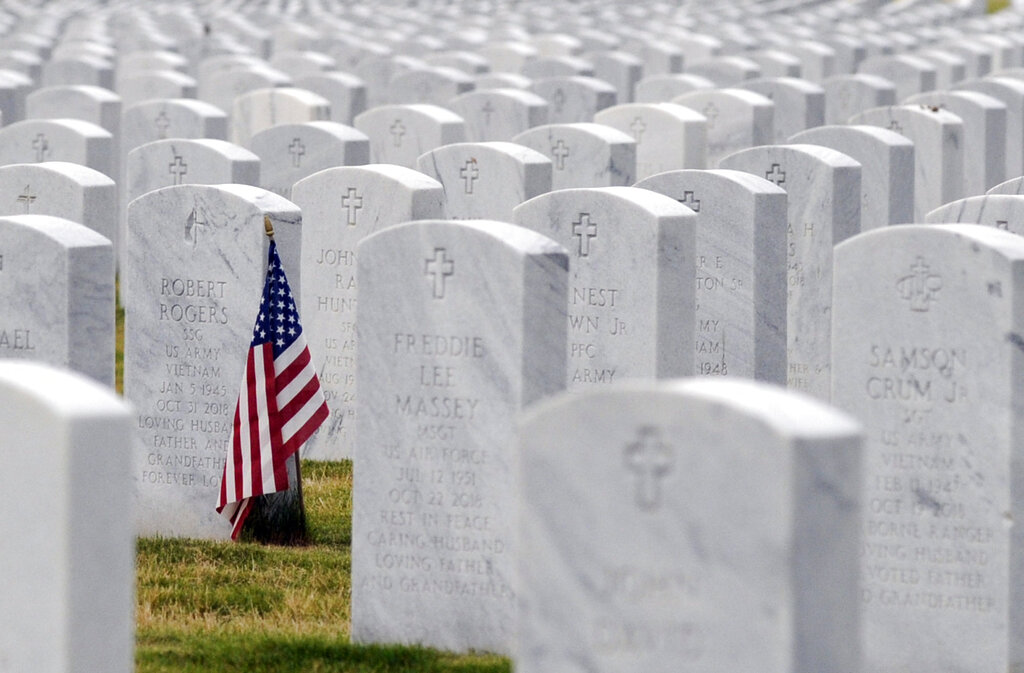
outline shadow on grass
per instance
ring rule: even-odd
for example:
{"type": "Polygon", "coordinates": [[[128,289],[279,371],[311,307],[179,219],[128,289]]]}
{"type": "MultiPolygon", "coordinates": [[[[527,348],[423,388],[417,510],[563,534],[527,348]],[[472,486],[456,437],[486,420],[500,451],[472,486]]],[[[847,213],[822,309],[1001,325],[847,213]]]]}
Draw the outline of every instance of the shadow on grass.
{"type": "Polygon", "coordinates": [[[510,673],[511,667],[509,660],[493,655],[458,655],[417,647],[395,646],[354,645],[343,640],[311,636],[240,634],[185,636],[179,633],[151,634],[140,641],[140,649],[136,657],[139,669],[154,673],[248,673],[255,670],[264,673],[336,673],[510,673]]]}

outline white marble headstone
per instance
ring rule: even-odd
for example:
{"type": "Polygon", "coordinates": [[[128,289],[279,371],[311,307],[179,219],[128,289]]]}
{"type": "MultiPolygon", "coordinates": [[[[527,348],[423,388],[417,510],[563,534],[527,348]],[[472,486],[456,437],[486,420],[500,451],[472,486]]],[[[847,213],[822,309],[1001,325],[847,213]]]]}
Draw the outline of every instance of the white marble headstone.
{"type": "Polygon", "coordinates": [[[303,448],[305,458],[336,460],[352,457],[355,444],[356,396],[356,341],[357,309],[356,247],[362,239],[387,227],[413,220],[442,219],[446,218],[444,190],[440,183],[414,170],[394,165],[378,164],[365,166],[333,168],[321,171],[296,183],[292,190],[292,200],[303,212],[303,235],[301,260],[303,327],[331,414],[329,421],[303,448]]]}
{"type": "Polygon", "coordinates": [[[1024,418],[1019,394],[1024,384],[1020,372],[1022,315],[1017,306],[1024,264],[1024,242],[1017,235],[978,225],[913,225],[873,230],[838,245],[835,252],[835,296],[833,304],[833,403],[866,423],[862,524],[865,538],[860,554],[866,670],[937,671],[1012,671],[1024,669],[1024,540],[1015,522],[1024,517],[1024,500],[1016,486],[1023,477],[1017,437],[1024,418]]]}
{"type": "Polygon", "coordinates": [[[652,190],[677,200],[696,214],[696,303],[695,374],[702,376],[736,376],[757,379],[784,385],[787,371],[787,262],[786,228],[787,196],[782,188],[763,178],[745,172],[728,170],[682,170],[662,173],[638,182],[635,187],[652,190]]]}
{"type": "Polygon", "coordinates": [[[854,115],[871,108],[897,104],[896,87],[891,81],[879,75],[857,74],[839,75],[826,79],[822,84],[825,94],[825,124],[838,125],[846,124],[854,115]]]}
{"type": "Polygon", "coordinates": [[[811,144],[831,148],[849,156],[862,165],[861,188],[861,231],[888,225],[914,222],[915,156],[913,143],[906,137],[892,130],[866,125],[834,125],[810,129],[792,136],[790,142],[798,144],[811,144]]]}
{"type": "Polygon", "coordinates": [[[369,163],[369,138],[362,132],[352,127],[329,121],[319,121],[297,124],[278,124],[252,135],[249,146],[253,153],[260,157],[260,186],[287,198],[291,197],[291,187],[298,181],[318,171],[338,166],[355,166],[369,163]]]}
{"type": "Polygon", "coordinates": [[[530,408],[520,424],[520,634],[514,668],[522,673],[558,671],[762,671],[768,673],[812,673],[859,670],[859,608],[856,570],[860,539],[858,513],[862,450],[861,430],[855,420],[813,399],[751,380],[702,380],[629,383],[579,395],[566,395],[530,408]]]}
{"type": "Polygon", "coordinates": [[[548,120],[548,102],[532,92],[515,89],[500,88],[479,90],[462,94],[447,102],[446,106],[463,118],[466,123],[466,140],[470,142],[501,141],[510,141],[515,136],[532,128],[546,124],[548,120]]]}
{"type": "Polygon", "coordinates": [[[365,239],[357,250],[359,283],[357,443],[354,458],[352,586],[352,641],[417,644],[458,651],[473,649],[511,654],[515,632],[517,454],[515,444],[515,417],[524,406],[564,388],[568,257],[564,249],[546,237],[506,223],[479,220],[459,222],[428,220],[388,228],[365,239]]]}
{"type": "Polygon", "coordinates": [[[861,165],[848,156],[826,147],[802,144],[758,147],[732,154],[719,164],[722,168],[746,171],[770,181],[788,192],[787,238],[788,280],[787,324],[788,358],[787,387],[827,400],[829,395],[831,338],[829,317],[832,298],[832,250],[834,245],[860,231],[861,165]]]}
{"type": "Polygon", "coordinates": [[[312,92],[292,87],[273,87],[249,91],[235,98],[232,108],[230,133],[233,142],[249,148],[252,137],[261,131],[282,124],[297,124],[313,121],[325,121],[330,119],[330,104],[328,100],[312,92]]]}
{"type": "Polygon", "coordinates": [[[976,91],[959,90],[955,91],[934,91],[916,95],[907,99],[905,104],[919,104],[948,110],[959,117],[963,123],[964,195],[980,194],[1006,180],[1007,106],[1000,100],[976,91]]]}
{"type": "Polygon", "coordinates": [[[592,77],[578,76],[554,77],[535,80],[531,86],[532,91],[549,102],[548,123],[591,123],[596,113],[617,103],[617,92],[611,84],[592,77]]]}
{"type": "Polygon", "coordinates": [[[118,176],[116,169],[118,162],[111,133],[92,123],[75,119],[48,119],[44,120],[26,120],[3,127],[0,131],[0,165],[19,163],[38,163],[46,161],[64,161],[88,166],[116,180],[118,176]]]}
{"type": "Polygon", "coordinates": [[[702,115],[689,108],[671,103],[632,103],[605,108],[594,116],[595,123],[606,125],[633,136],[636,143],[637,180],[665,171],[690,168],[695,169],[705,168],[707,163],[707,138],[708,120],[702,115]]]}
{"type": "Polygon", "coordinates": [[[548,157],[552,163],[552,190],[582,187],[628,186],[634,183],[636,160],[636,141],[629,135],[606,125],[591,123],[553,124],[532,129],[513,138],[513,142],[530,148],[548,157]]]}
{"type": "Polygon", "coordinates": [[[45,162],[40,164],[11,164],[0,167],[0,212],[7,215],[33,214],[57,217],[82,224],[109,240],[114,246],[115,256],[119,249],[118,204],[115,182],[107,176],[85,166],[64,162],[45,162]]]}
{"type": "Polygon", "coordinates": [[[523,202],[550,191],[552,183],[552,162],[543,154],[524,146],[508,142],[487,142],[483,143],[459,143],[443,146],[422,155],[416,164],[420,172],[435,179],[445,188],[447,216],[452,219],[492,219],[511,222],[513,208],[523,202]]]}
{"type": "Polygon", "coordinates": [[[913,142],[915,147],[915,220],[921,221],[926,213],[942,204],[960,198],[964,195],[963,171],[964,167],[963,123],[958,116],[946,110],[919,105],[901,105],[864,111],[851,119],[850,124],[867,124],[889,129],[905,136],[913,142]]]}
{"type": "Polygon", "coordinates": [[[138,534],[227,539],[231,525],[215,511],[245,359],[265,279],[268,245],[263,222],[268,218],[275,230],[280,254],[294,295],[301,296],[299,267],[301,215],[296,205],[270,192],[246,185],[180,185],[152,191],[133,201],[128,210],[127,256],[121,287],[125,308],[124,394],[138,412],[134,454],[134,476],[138,534]]]}
{"type": "Polygon", "coordinates": [[[370,138],[370,163],[390,163],[416,169],[418,157],[435,148],[454,143],[464,142],[466,137],[465,121],[452,111],[434,105],[387,105],[372,108],[356,117],[352,125],[370,138]]]}
{"type": "Polygon", "coordinates": [[[707,140],[708,166],[714,168],[724,156],[745,148],[772,143],[774,136],[774,103],[766,97],[757,93],[740,89],[714,89],[694,91],[677,97],[671,102],[690,108],[703,115],[707,121],[707,140]]]}
{"type": "Polygon", "coordinates": [[[539,196],[515,208],[515,223],[551,237],[567,248],[570,255],[566,388],[580,390],[633,378],[663,378],[693,374],[694,361],[695,307],[694,295],[696,215],[674,199],[647,190],[625,187],[562,190],[539,196]]]}
{"type": "Polygon", "coordinates": [[[135,533],[133,525],[131,489],[131,456],[132,410],[110,389],[76,374],[36,363],[0,361],[0,455],[6,467],[0,474],[0,539],[0,576],[4,577],[0,600],[0,670],[9,671],[129,673],[134,670],[134,629],[135,533]]]}

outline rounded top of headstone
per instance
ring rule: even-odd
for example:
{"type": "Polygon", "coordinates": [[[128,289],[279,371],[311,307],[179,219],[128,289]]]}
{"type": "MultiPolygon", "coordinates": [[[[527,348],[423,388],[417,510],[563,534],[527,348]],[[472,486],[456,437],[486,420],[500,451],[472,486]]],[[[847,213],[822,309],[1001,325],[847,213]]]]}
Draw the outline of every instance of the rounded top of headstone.
{"type": "Polygon", "coordinates": [[[977,224],[943,223],[910,224],[888,227],[882,227],[859,234],[835,245],[836,255],[846,254],[850,251],[865,246],[874,249],[890,247],[890,243],[875,241],[879,237],[899,237],[901,247],[908,237],[916,236],[936,238],[942,236],[957,240],[965,241],[977,250],[979,246],[984,246],[1000,254],[1011,262],[1024,261],[1024,239],[1019,235],[994,227],[977,224]]]}
{"type": "Polygon", "coordinates": [[[59,418],[87,418],[101,416],[115,416],[127,418],[132,414],[131,408],[110,388],[69,370],[56,368],[39,362],[19,360],[0,360],[0,400],[9,400],[12,395],[30,398],[37,404],[59,418]]]}
{"type": "Polygon", "coordinates": [[[15,129],[22,129],[24,133],[28,133],[61,127],[79,135],[92,138],[112,138],[111,134],[102,127],[87,121],[68,118],[60,118],[58,119],[28,119],[12,123],[3,127],[0,132],[7,134],[13,133],[15,129]]]}
{"type": "Polygon", "coordinates": [[[496,240],[525,254],[554,255],[561,255],[563,268],[568,268],[568,252],[563,246],[550,238],[527,228],[495,220],[470,219],[466,220],[421,220],[394,225],[369,235],[359,243],[359,248],[376,245],[377,239],[391,236],[404,231],[442,231],[446,229],[456,230],[460,232],[471,232],[496,240]]]}
{"type": "Polygon", "coordinates": [[[548,201],[565,201],[576,199],[590,203],[595,208],[600,208],[602,203],[612,202],[630,204],[653,217],[694,217],[694,212],[676,200],[662,194],[645,189],[615,186],[615,187],[577,188],[559,190],[539,195],[517,206],[513,212],[527,211],[537,208],[543,208],[548,201]]]}
{"type": "Polygon", "coordinates": [[[201,148],[205,151],[219,155],[230,161],[261,161],[256,154],[241,146],[227,141],[215,139],[168,138],[149,142],[132,149],[128,156],[131,157],[161,151],[165,148],[171,149],[184,147],[201,148]]]}
{"type": "Polygon", "coordinates": [[[463,118],[450,110],[439,106],[419,103],[421,104],[395,104],[376,106],[356,116],[354,122],[357,126],[367,119],[392,116],[396,113],[412,113],[440,123],[464,123],[463,118]]]}
{"type": "Polygon", "coordinates": [[[342,180],[354,175],[375,176],[382,180],[400,184],[406,188],[414,190],[423,189],[443,189],[442,184],[433,178],[413,169],[395,164],[369,164],[357,166],[336,166],[319,171],[295,183],[293,187],[293,193],[300,191],[299,185],[311,185],[320,181],[342,180]]]}
{"type": "Polygon", "coordinates": [[[737,377],[701,377],[695,378],[639,381],[629,380],[602,388],[592,388],[582,392],[561,395],[541,401],[526,410],[520,420],[520,427],[529,424],[534,417],[554,413],[564,404],[586,404],[586,400],[610,395],[623,399],[631,394],[672,396],[705,403],[709,408],[704,415],[721,416],[725,422],[727,412],[738,413],[756,420],[780,436],[803,438],[826,437],[860,437],[863,431],[859,422],[840,410],[807,395],[771,384],[737,377]]]}
{"type": "Polygon", "coordinates": [[[457,155],[469,152],[483,154],[498,155],[512,158],[523,164],[550,164],[551,160],[546,156],[528,147],[511,142],[503,141],[490,141],[486,142],[474,142],[452,143],[434,149],[421,156],[420,161],[426,156],[451,153],[457,155]]]}
{"type": "Polygon", "coordinates": [[[261,188],[248,185],[236,184],[206,185],[202,184],[183,184],[169,186],[148,192],[133,200],[129,205],[129,214],[138,209],[141,205],[151,202],[158,203],[167,198],[186,200],[197,198],[205,193],[215,193],[221,196],[237,199],[263,212],[275,212],[300,217],[298,206],[282,196],[261,188]]]}
{"type": "Polygon", "coordinates": [[[883,142],[886,146],[906,146],[913,147],[913,142],[905,136],[893,130],[871,125],[855,124],[837,125],[821,126],[805,130],[791,136],[789,140],[791,144],[816,144],[815,139],[823,135],[846,136],[855,136],[866,141],[874,140],[883,142]]]}
{"type": "Polygon", "coordinates": [[[114,186],[115,182],[108,176],[96,170],[80,164],[60,161],[48,161],[50,162],[11,164],[0,166],[0,179],[7,173],[15,172],[21,175],[50,175],[57,174],[65,177],[84,187],[101,186],[114,186]]]}
{"type": "Polygon", "coordinates": [[[729,169],[712,169],[708,170],[694,169],[676,169],[652,175],[636,183],[634,187],[642,189],[652,189],[656,191],[662,191],[656,186],[670,182],[675,179],[682,180],[694,179],[730,183],[740,187],[751,194],[786,194],[785,190],[771,181],[748,172],[729,169]]]}
{"type": "Polygon", "coordinates": [[[299,132],[314,133],[321,134],[342,141],[348,142],[361,140],[369,142],[369,138],[365,133],[351,126],[336,122],[319,120],[306,122],[285,124],[276,124],[254,134],[249,144],[256,143],[258,138],[262,138],[268,135],[275,136],[299,132]]]}
{"type": "Polygon", "coordinates": [[[56,216],[33,214],[0,216],[0,228],[15,227],[14,231],[21,230],[35,236],[40,236],[59,244],[63,249],[78,248],[96,248],[105,247],[112,248],[113,244],[109,239],[82,224],[56,216]]]}
{"type": "Polygon", "coordinates": [[[45,97],[49,98],[62,96],[75,95],[89,98],[98,102],[120,102],[122,97],[108,89],[93,85],[54,85],[40,88],[28,94],[28,99],[35,99],[45,97]]]}

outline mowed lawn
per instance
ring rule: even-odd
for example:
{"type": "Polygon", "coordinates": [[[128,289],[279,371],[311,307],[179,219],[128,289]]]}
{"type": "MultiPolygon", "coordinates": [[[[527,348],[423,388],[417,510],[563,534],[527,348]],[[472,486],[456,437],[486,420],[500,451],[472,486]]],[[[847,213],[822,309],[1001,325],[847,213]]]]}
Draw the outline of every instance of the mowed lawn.
{"type": "Polygon", "coordinates": [[[303,485],[312,544],[305,547],[279,547],[254,544],[144,538],[138,541],[136,670],[141,673],[229,672],[233,673],[292,672],[417,672],[504,673],[512,670],[509,660],[493,655],[458,655],[413,647],[352,645],[349,640],[351,535],[351,463],[303,462],[303,485]]]}

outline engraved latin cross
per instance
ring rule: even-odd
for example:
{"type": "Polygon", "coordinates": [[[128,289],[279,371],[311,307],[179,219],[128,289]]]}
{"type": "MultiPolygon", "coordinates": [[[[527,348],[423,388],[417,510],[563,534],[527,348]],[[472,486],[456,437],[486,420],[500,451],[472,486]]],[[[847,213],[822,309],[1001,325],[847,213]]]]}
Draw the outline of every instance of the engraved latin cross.
{"type": "Polygon", "coordinates": [[[765,173],[765,178],[778,186],[780,186],[785,183],[786,173],[781,170],[781,166],[777,163],[773,163],[771,169],[765,173]]]}
{"type": "Polygon", "coordinates": [[[185,163],[181,156],[175,154],[173,162],[169,164],[169,172],[174,178],[173,185],[178,185],[182,184],[182,178],[188,171],[187,163],[185,163]]]}
{"type": "Polygon", "coordinates": [[[342,207],[348,209],[348,226],[356,226],[357,222],[357,213],[363,206],[363,199],[355,187],[349,187],[346,195],[342,197],[342,207]]]}
{"type": "Polygon", "coordinates": [[[560,88],[555,91],[552,98],[552,102],[554,105],[556,113],[562,113],[566,99],[566,96],[563,90],[560,88]]]}
{"type": "Polygon", "coordinates": [[[565,159],[569,156],[570,152],[569,148],[562,139],[559,139],[555,145],[553,146],[551,151],[555,158],[555,168],[558,170],[564,170],[565,166],[565,159]]]}
{"type": "Polygon", "coordinates": [[[467,159],[464,166],[460,170],[460,176],[465,182],[465,194],[473,194],[473,183],[479,176],[479,170],[477,167],[477,161],[474,159],[467,159]]]}
{"type": "Polygon", "coordinates": [[[696,199],[693,191],[684,191],[684,198],[678,201],[688,207],[693,211],[699,213],[701,201],[696,199]]]}
{"type": "Polygon", "coordinates": [[[300,167],[302,158],[306,152],[306,148],[299,138],[295,137],[288,148],[292,157],[293,167],[300,167]]]}
{"type": "Polygon", "coordinates": [[[155,124],[158,130],[160,140],[167,138],[167,130],[170,125],[170,121],[165,111],[162,110],[155,120],[155,124]]]}
{"type": "Polygon", "coordinates": [[[485,116],[485,124],[490,125],[491,121],[491,117],[495,110],[490,100],[488,100],[485,106],[481,110],[485,116]]]}
{"type": "Polygon", "coordinates": [[[590,221],[590,217],[589,213],[580,213],[577,221],[572,223],[572,235],[578,238],[578,256],[585,257],[589,255],[590,243],[590,239],[597,237],[597,224],[590,221]]]}
{"type": "Polygon", "coordinates": [[[630,127],[633,132],[636,143],[641,143],[643,132],[647,129],[641,117],[637,116],[633,121],[630,127]]]}
{"type": "Polygon", "coordinates": [[[24,204],[24,213],[29,213],[31,204],[37,199],[36,195],[32,194],[30,185],[26,185],[21,195],[17,196],[17,202],[24,204]]]}
{"type": "Polygon", "coordinates": [[[44,161],[49,150],[49,145],[45,134],[41,133],[37,135],[32,144],[33,147],[36,151],[36,161],[40,162],[44,161]]]}
{"type": "Polygon", "coordinates": [[[715,127],[715,121],[720,114],[718,109],[713,102],[709,102],[703,109],[702,113],[707,119],[707,127],[710,129],[715,127]]]}
{"type": "Polygon", "coordinates": [[[393,138],[394,147],[401,147],[403,137],[406,132],[406,128],[402,123],[400,119],[396,119],[389,129],[389,131],[393,138]]]}
{"type": "Polygon", "coordinates": [[[662,493],[661,480],[671,471],[674,461],[674,456],[671,447],[660,440],[658,429],[648,426],[639,428],[636,441],[625,448],[624,455],[626,467],[637,475],[637,487],[635,493],[635,502],[640,509],[649,511],[659,508],[662,503],[662,493]]]}
{"type": "Polygon", "coordinates": [[[425,259],[425,276],[432,277],[433,289],[433,297],[436,299],[443,299],[445,294],[445,278],[454,275],[454,264],[453,260],[447,259],[445,248],[434,248],[434,259],[425,259]]]}

